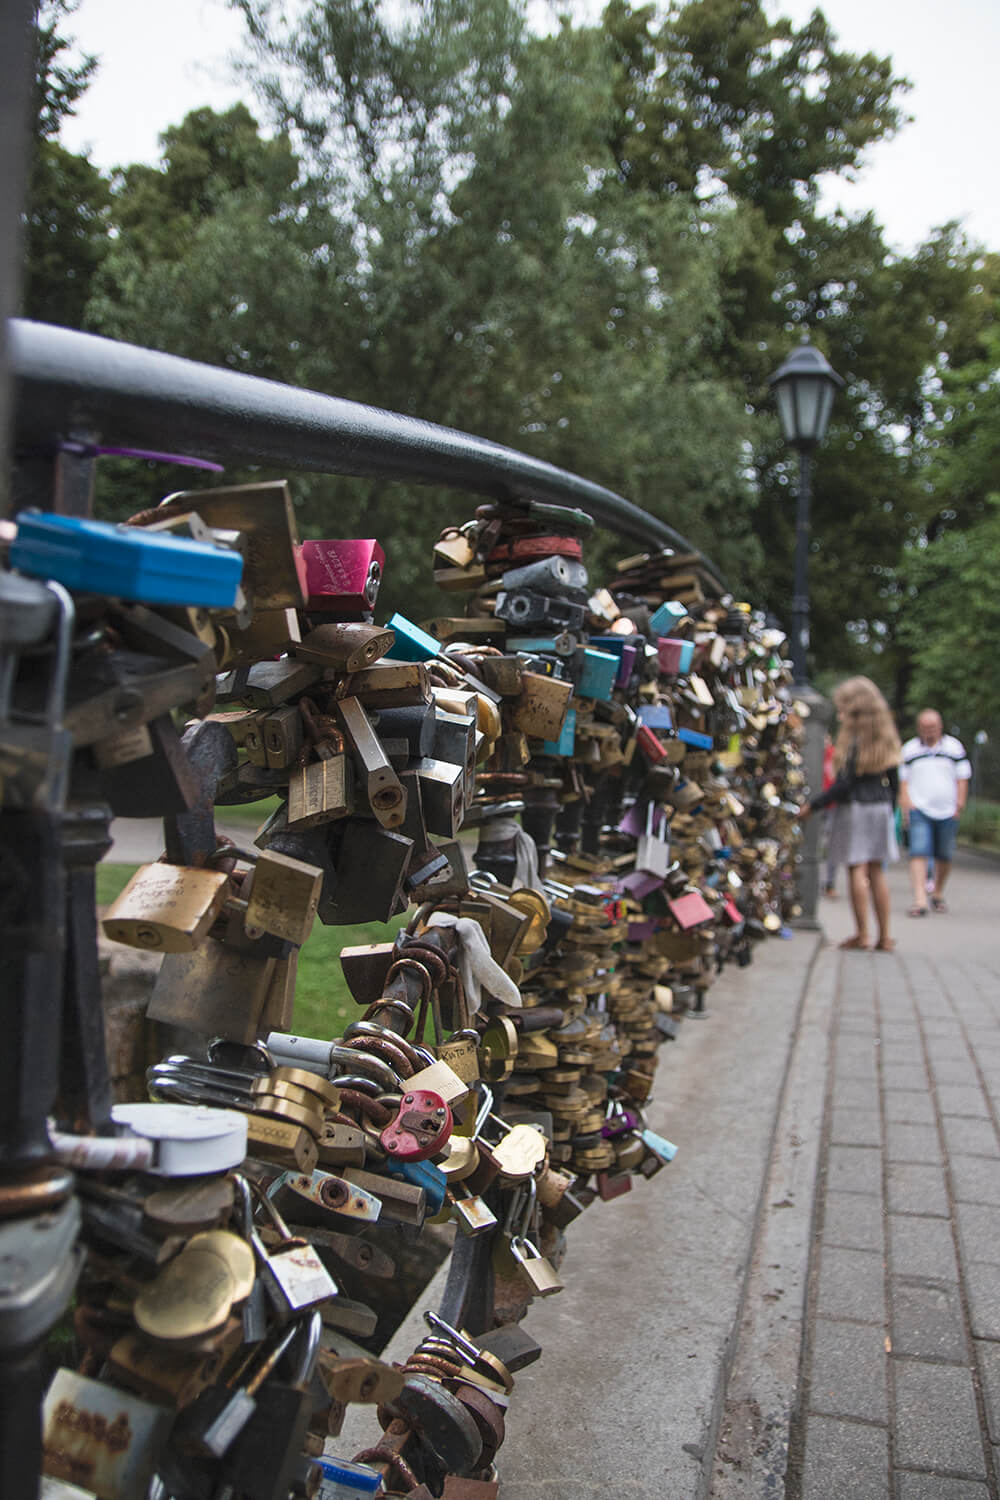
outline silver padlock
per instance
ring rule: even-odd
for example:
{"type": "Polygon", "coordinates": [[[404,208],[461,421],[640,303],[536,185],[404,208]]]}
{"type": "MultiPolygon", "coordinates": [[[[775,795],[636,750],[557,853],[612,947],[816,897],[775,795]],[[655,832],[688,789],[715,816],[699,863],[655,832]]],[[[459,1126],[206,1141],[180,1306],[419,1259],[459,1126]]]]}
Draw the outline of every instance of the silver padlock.
{"type": "Polygon", "coordinates": [[[320,1259],[313,1245],[303,1238],[294,1236],[273,1202],[254,1183],[253,1190],[281,1237],[281,1244],[269,1251],[265,1246],[257,1229],[251,1227],[251,1241],[260,1261],[266,1288],[279,1315],[285,1318],[314,1307],[339,1293],[338,1287],[320,1259]]]}
{"type": "Polygon", "coordinates": [[[62,727],[76,609],[69,593],[57,582],[40,583],[8,573],[0,573],[0,775],[6,807],[60,810],[65,806],[73,748],[72,734],[62,727]],[[41,712],[13,701],[26,648],[40,646],[54,631],[53,656],[41,712]]]}
{"type": "Polygon", "coordinates": [[[647,806],[645,832],[638,838],[636,854],[636,869],[660,877],[664,876],[669,868],[670,856],[667,820],[660,809],[660,822],[658,830],[654,823],[654,815],[657,810],[657,805],[651,801],[647,806]]]}
{"type": "Polygon", "coordinates": [[[103,1500],[145,1500],[152,1475],[176,1414],[110,1385],[80,1375],[68,1369],[58,1369],[50,1385],[43,1406],[43,1473],[83,1486],[103,1500]]]}

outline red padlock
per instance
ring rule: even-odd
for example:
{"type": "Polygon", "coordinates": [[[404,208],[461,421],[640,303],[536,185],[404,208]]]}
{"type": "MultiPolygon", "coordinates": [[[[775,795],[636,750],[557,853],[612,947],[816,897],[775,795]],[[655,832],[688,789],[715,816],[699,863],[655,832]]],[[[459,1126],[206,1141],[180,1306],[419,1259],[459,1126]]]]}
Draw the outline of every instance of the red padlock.
{"type": "Polygon", "coordinates": [[[450,1137],[453,1127],[452,1112],[441,1096],[430,1090],[415,1090],[404,1095],[396,1118],[381,1132],[380,1141],[383,1148],[392,1159],[407,1162],[428,1160],[442,1150],[450,1137]]]}
{"type": "Polygon", "coordinates": [[[650,764],[655,765],[662,761],[667,756],[667,751],[653,730],[647,724],[640,724],[636,733],[636,740],[638,747],[650,764]]]}
{"type": "Polygon", "coordinates": [[[312,539],[304,541],[297,552],[307,611],[320,612],[346,619],[358,619],[374,610],[385,562],[385,552],[374,538],[360,539],[312,539]]]}

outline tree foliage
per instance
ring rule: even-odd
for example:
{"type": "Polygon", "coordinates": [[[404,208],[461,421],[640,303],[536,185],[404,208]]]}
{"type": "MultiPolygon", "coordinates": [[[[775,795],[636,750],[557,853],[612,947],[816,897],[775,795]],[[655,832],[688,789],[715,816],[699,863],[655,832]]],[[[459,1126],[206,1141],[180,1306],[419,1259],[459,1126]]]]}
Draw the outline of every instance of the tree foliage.
{"type": "Polygon", "coordinates": [[[64,24],[78,7],[69,0],[42,0],[36,12],[36,34],[33,144],[28,183],[22,308],[26,316],[75,327],[82,326],[92,279],[107,249],[108,184],[86,155],[70,153],[57,139],[63,121],[73,113],[97,67],[97,60],[89,55],[73,59],[73,44],[64,31],[64,24]]]}
{"type": "MultiPolygon", "coordinates": [[[[821,184],[859,169],[869,148],[903,126],[906,85],[887,58],[844,51],[820,11],[799,27],[753,0],[691,0],[659,7],[612,0],[597,24],[564,19],[550,36],[531,31],[522,0],[311,0],[289,12],[272,0],[236,0],[247,23],[246,77],[263,112],[198,110],[164,133],[159,164],[124,166],[107,189],[83,159],[61,160],[65,193],[38,192],[31,272],[62,319],[181,354],[410,413],[509,443],[614,487],[690,536],[745,590],[788,619],[794,536],[795,465],[771,418],[767,378],[806,329],[847,381],[814,473],[812,580],[815,667],[873,671],[902,702],[919,647],[905,623],[913,607],[913,568],[930,567],[941,538],[991,522],[988,497],[995,456],[997,264],[947,224],[909,255],[890,252],[876,217],[825,211],[821,184]],[[59,201],[59,226],[44,226],[59,201]]],[[[386,594],[416,614],[439,606],[426,591],[426,544],[441,524],[437,492],[381,483],[294,478],[303,532],[405,534],[415,545],[394,553],[386,594]]],[[[46,0],[54,23],[40,52],[52,106],[39,112],[41,143],[58,154],[59,108],[72,108],[93,63],[65,63],[65,0],[46,0]]],[[[134,492],[161,477],[129,471],[134,492]]]]}

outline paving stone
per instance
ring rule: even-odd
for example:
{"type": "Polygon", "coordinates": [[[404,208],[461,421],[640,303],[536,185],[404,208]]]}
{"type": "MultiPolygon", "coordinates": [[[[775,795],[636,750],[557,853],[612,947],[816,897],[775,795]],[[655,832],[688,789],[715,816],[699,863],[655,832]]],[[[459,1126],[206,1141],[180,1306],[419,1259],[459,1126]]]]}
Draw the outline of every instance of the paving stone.
{"type": "Polygon", "coordinates": [[[889,1161],[940,1164],[942,1157],[937,1128],[933,1125],[894,1122],[890,1122],[887,1131],[887,1157],[889,1161]]]}
{"type": "Polygon", "coordinates": [[[892,1271],[896,1274],[958,1281],[958,1268],[950,1220],[917,1216],[907,1216],[894,1214],[889,1216],[890,1263],[892,1271]]]}
{"type": "Polygon", "coordinates": [[[1000,1159],[993,1159],[981,1156],[966,1156],[957,1154],[950,1157],[953,1188],[956,1199],[962,1202],[970,1202],[1000,1206],[1000,1159]]]}
{"type": "Polygon", "coordinates": [[[929,1039],[961,1036],[962,1030],[959,1020],[943,1005],[940,994],[931,993],[915,995],[915,1003],[917,1011],[920,1016],[924,1035],[929,1039]]]}
{"type": "Polygon", "coordinates": [[[967,1028],[963,1027],[964,1035],[950,1036],[936,1036],[929,1041],[928,1048],[932,1062],[937,1058],[948,1058],[970,1060],[971,1052],[971,1045],[967,1028]]]}
{"type": "Polygon", "coordinates": [[[907,1063],[895,1064],[890,1062],[882,1068],[882,1086],[884,1090],[926,1090],[929,1086],[929,1081],[925,1066],[921,1063],[907,1063]]]}
{"type": "Polygon", "coordinates": [[[886,1422],[888,1418],[884,1332],[881,1327],[818,1318],[814,1326],[810,1392],[810,1408],[823,1413],[886,1422]]]}
{"type": "Polygon", "coordinates": [[[882,1015],[880,1030],[883,1040],[889,1040],[905,1042],[920,1042],[921,1034],[918,1022],[914,1019],[901,1019],[886,1014],[886,1008],[884,1002],[881,1007],[882,1015]]]}
{"type": "Polygon", "coordinates": [[[964,1265],[965,1281],[973,1337],[989,1339],[1000,1339],[1000,1266],[974,1260],[964,1265]]]}
{"type": "Polygon", "coordinates": [[[937,1089],[937,1101],[942,1114],[974,1117],[990,1119],[990,1112],[986,1097],[979,1086],[956,1084],[940,1084],[937,1089]]]}
{"type": "Polygon", "coordinates": [[[949,1212],[943,1170],[940,1166],[904,1163],[891,1163],[888,1168],[888,1203],[890,1213],[912,1213],[947,1217],[949,1212]]]}
{"type": "Polygon", "coordinates": [[[833,1091],[833,1103],[835,1107],[866,1109],[877,1109],[879,1105],[879,1090],[877,1076],[875,1072],[867,1079],[839,1078],[835,1080],[833,1091]]]}
{"type": "Polygon", "coordinates": [[[884,1097],[885,1113],[887,1121],[904,1123],[931,1124],[935,1123],[935,1112],[932,1098],[925,1088],[917,1090],[893,1090],[886,1093],[884,1097]]]}
{"type": "Polygon", "coordinates": [[[906,1276],[892,1276],[890,1283],[892,1345],[895,1354],[956,1362],[967,1361],[968,1354],[958,1289],[954,1283],[906,1276]]]}
{"type": "Polygon", "coordinates": [[[825,1244],[878,1252],[881,1257],[884,1247],[884,1234],[882,1204],[875,1196],[853,1193],[827,1192],[824,1205],[824,1221],[822,1239],[825,1244]]]}
{"type": "Polygon", "coordinates": [[[962,1058],[954,1057],[937,1057],[932,1049],[930,1059],[930,1066],[933,1079],[937,1085],[978,1086],[978,1074],[975,1066],[968,1056],[962,1058]]]}
{"type": "Polygon", "coordinates": [[[949,1115],[942,1117],[942,1130],[946,1148],[949,1153],[995,1157],[1000,1156],[1000,1142],[993,1124],[986,1120],[949,1115]]]}
{"type": "Polygon", "coordinates": [[[897,1500],[988,1500],[989,1492],[987,1485],[971,1481],[944,1478],[932,1473],[916,1473],[897,1470],[897,1500]]]}
{"type": "Polygon", "coordinates": [[[882,1194],[882,1154],[877,1148],[834,1145],[829,1148],[827,1163],[827,1185],[829,1190],[840,1191],[882,1194]]]}
{"type": "Polygon", "coordinates": [[[1000,1442],[1000,1344],[982,1340],[974,1340],[974,1348],[980,1373],[989,1435],[992,1442],[1000,1442]]]}
{"type": "Polygon", "coordinates": [[[910,1041],[896,1041],[890,1038],[883,1038],[880,1047],[880,1054],[883,1067],[902,1065],[921,1066],[924,1062],[924,1051],[921,1039],[917,1037],[910,1041]]]}
{"type": "Polygon", "coordinates": [[[824,1245],[821,1254],[817,1309],[819,1314],[831,1318],[844,1318],[880,1324],[885,1324],[884,1265],[882,1254],[824,1245]]]}
{"type": "Polygon", "coordinates": [[[801,1500],[885,1500],[888,1490],[888,1434],[885,1428],[840,1421],[811,1413],[807,1419],[801,1500]]]}
{"type": "Polygon", "coordinates": [[[961,1203],[955,1204],[955,1214],[958,1223],[960,1252],[964,1267],[973,1261],[1000,1265],[1000,1235],[998,1231],[998,1216],[995,1208],[984,1205],[961,1203]]]}
{"type": "Polygon", "coordinates": [[[830,1140],[835,1144],[879,1147],[882,1141],[881,1115],[878,1109],[848,1109],[835,1107],[832,1113],[830,1140]]]}
{"type": "Polygon", "coordinates": [[[895,1366],[895,1460],[902,1466],[962,1471],[969,1476],[985,1476],[986,1471],[982,1441],[970,1370],[909,1360],[897,1360],[895,1366]]]}

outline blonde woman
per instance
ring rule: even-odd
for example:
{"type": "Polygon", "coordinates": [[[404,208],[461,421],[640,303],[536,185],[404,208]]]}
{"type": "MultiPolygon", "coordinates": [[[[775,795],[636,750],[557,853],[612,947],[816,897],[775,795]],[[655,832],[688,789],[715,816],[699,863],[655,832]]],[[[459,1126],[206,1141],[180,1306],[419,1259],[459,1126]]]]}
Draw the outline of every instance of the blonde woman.
{"type": "Polygon", "coordinates": [[[802,817],[831,805],[834,809],[830,840],[830,858],[848,866],[850,897],[857,931],[839,946],[848,949],[869,949],[869,895],[877,924],[876,950],[891,952],[895,945],[890,935],[890,897],[884,865],[899,858],[894,825],[901,743],[887,702],[875,684],[866,677],[853,677],[840,684],[832,696],[840,725],[834,753],[835,778],[832,785],[799,811],[802,817]]]}

